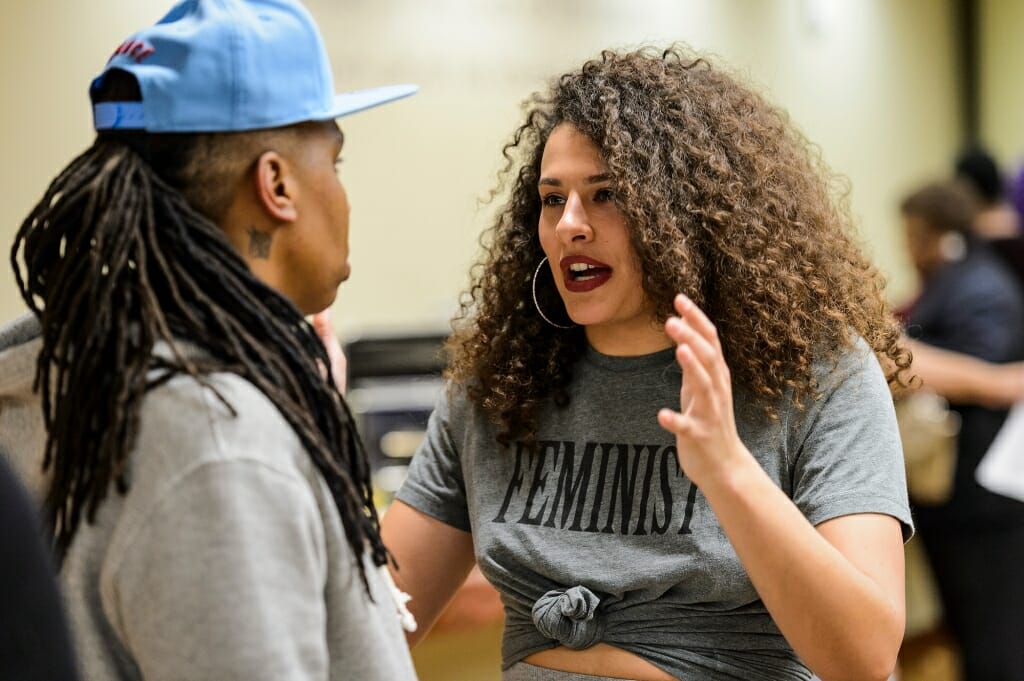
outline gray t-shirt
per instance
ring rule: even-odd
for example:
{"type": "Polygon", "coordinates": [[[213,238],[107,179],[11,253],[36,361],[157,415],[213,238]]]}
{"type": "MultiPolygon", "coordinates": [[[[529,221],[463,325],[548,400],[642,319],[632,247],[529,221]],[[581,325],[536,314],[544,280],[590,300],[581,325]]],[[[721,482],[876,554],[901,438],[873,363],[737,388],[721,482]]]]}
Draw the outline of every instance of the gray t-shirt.
{"type": "MultiPolygon", "coordinates": [[[[496,426],[456,388],[440,399],[398,499],[431,516],[472,534],[480,569],[501,593],[507,614],[503,645],[503,667],[560,644],[583,648],[600,641],[628,650],[686,681],[729,679],[807,679],[811,677],[773,622],[703,495],[678,467],[674,438],[655,421],[659,407],[678,407],[681,374],[670,350],[639,357],[609,357],[589,349],[576,365],[567,408],[548,403],[541,410],[537,450],[529,454],[519,443],[507,449],[495,443],[496,426]]],[[[842,515],[867,512],[888,514],[900,519],[907,537],[912,532],[900,445],[890,393],[875,356],[862,341],[855,350],[819,371],[823,396],[799,411],[787,400],[779,405],[779,420],[771,420],[737,388],[735,406],[739,435],[757,460],[814,525],[842,515]]]]}

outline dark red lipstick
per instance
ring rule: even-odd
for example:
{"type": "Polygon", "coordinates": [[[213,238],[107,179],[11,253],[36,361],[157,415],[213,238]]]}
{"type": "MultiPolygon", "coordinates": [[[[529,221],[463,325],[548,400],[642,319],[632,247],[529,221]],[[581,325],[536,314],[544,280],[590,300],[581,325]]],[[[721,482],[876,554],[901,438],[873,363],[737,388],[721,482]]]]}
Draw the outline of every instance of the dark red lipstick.
{"type": "Polygon", "coordinates": [[[596,289],[608,281],[612,275],[612,268],[607,264],[585,256],[570,256],[562,259],[559,264],[562,272],[565,287],[568,291],[578,293],[586,292],[596,289]]]}

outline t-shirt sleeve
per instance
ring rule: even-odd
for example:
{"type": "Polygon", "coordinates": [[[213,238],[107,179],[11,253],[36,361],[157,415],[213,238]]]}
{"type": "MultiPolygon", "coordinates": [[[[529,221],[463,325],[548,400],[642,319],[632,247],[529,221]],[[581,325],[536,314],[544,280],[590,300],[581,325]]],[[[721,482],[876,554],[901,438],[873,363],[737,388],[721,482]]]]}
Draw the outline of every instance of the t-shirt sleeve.
{"type": "Polygon", "coordinates": [[[406,480],[396,496],[399,500],[420,511],[455,528],[469,532],[471,528],[467,503],[466,488],[458,440],[452,436],[453,430],[467,429],[468,408],[464,397],[452,395],[453,391],[447,388],[438,401],[428,423],[426,436],[412,460],[406,480]]]}
{"type": "Polygon", "coordinates": [[[841,516],[862,513],[878,513],[893,516],[901,522],[904,540],[908,540],[913,533],[901,446],[891,394],[877,358],[862,339],[834,366],[828,362],[818,381],[824,393],[799,416],[800,426],[792,430],[797,440],[790,445],[796,456],[792,464],[792,498],[813,525],[841,516]]]}

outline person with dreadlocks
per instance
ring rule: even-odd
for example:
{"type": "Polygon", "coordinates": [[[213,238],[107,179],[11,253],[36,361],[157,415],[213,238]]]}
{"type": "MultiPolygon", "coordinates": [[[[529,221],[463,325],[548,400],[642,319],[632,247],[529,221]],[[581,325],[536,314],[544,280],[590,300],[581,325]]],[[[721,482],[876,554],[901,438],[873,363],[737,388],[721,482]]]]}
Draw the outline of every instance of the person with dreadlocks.
{"type": "Polygon", "coordinates": [[[187,0],[122,44],[90,88],[97,139],[56,178],[18,231],[12,252],[19,288],[33,316],[18,323],[23,343],[3,350],[0,375],[24,378],[3,398],[1,447],[42,482],[76,647],[85,679],[349,679],[391,681],[416,678],[400,625],[401,600],[384,567],[388,559],[373,506],[368,464],[348,408],[327,368],[329,356],[305,316],[328,307],[348,274],[348,200],[335,168],[344,140],[335,118],[414,93],[416,86],[394,86],[334,96],[331,68],[315,22],[297,0],[187,0]]]}
{"type": "Polygon", "coordinates": [[[884,679],[893,671],[904,628],[903,542],[912,532],[898,432],[884,364],[897,384],[910,360],[883,298],[881,277],[854,244],[848,210],[831,190],[829,171],[779,110],[721,68],[683,48],[606,53],[557,79],[528,105],[526,118],[506,147],[508,200],[494,223],[449,345],[449,387],[439,402],[406,481],[382,522],[385,541],[401,569],[395,579],[409,594],[421,637],[475,561],[502,595],[506,614],[502,656],[505,681],[733,680],[884,679]]]}

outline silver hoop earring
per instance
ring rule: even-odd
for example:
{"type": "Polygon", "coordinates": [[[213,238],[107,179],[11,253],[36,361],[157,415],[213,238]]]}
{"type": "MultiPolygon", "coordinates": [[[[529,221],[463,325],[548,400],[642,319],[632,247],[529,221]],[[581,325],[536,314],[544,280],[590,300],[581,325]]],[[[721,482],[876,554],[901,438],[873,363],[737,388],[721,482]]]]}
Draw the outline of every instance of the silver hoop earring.
{"type": "Polygon", "coordinates": [[[575,324],[569,325],[562,325],[554,322],[546,316],[541,308],[537,296],[537,278],[541,269],[548,260],[547,256],[544,256],[536,269],[532,281],[532,296],[535,307],[541,318],[551,326],[561,329],[570,329],[575,327],[575,324]]]}

